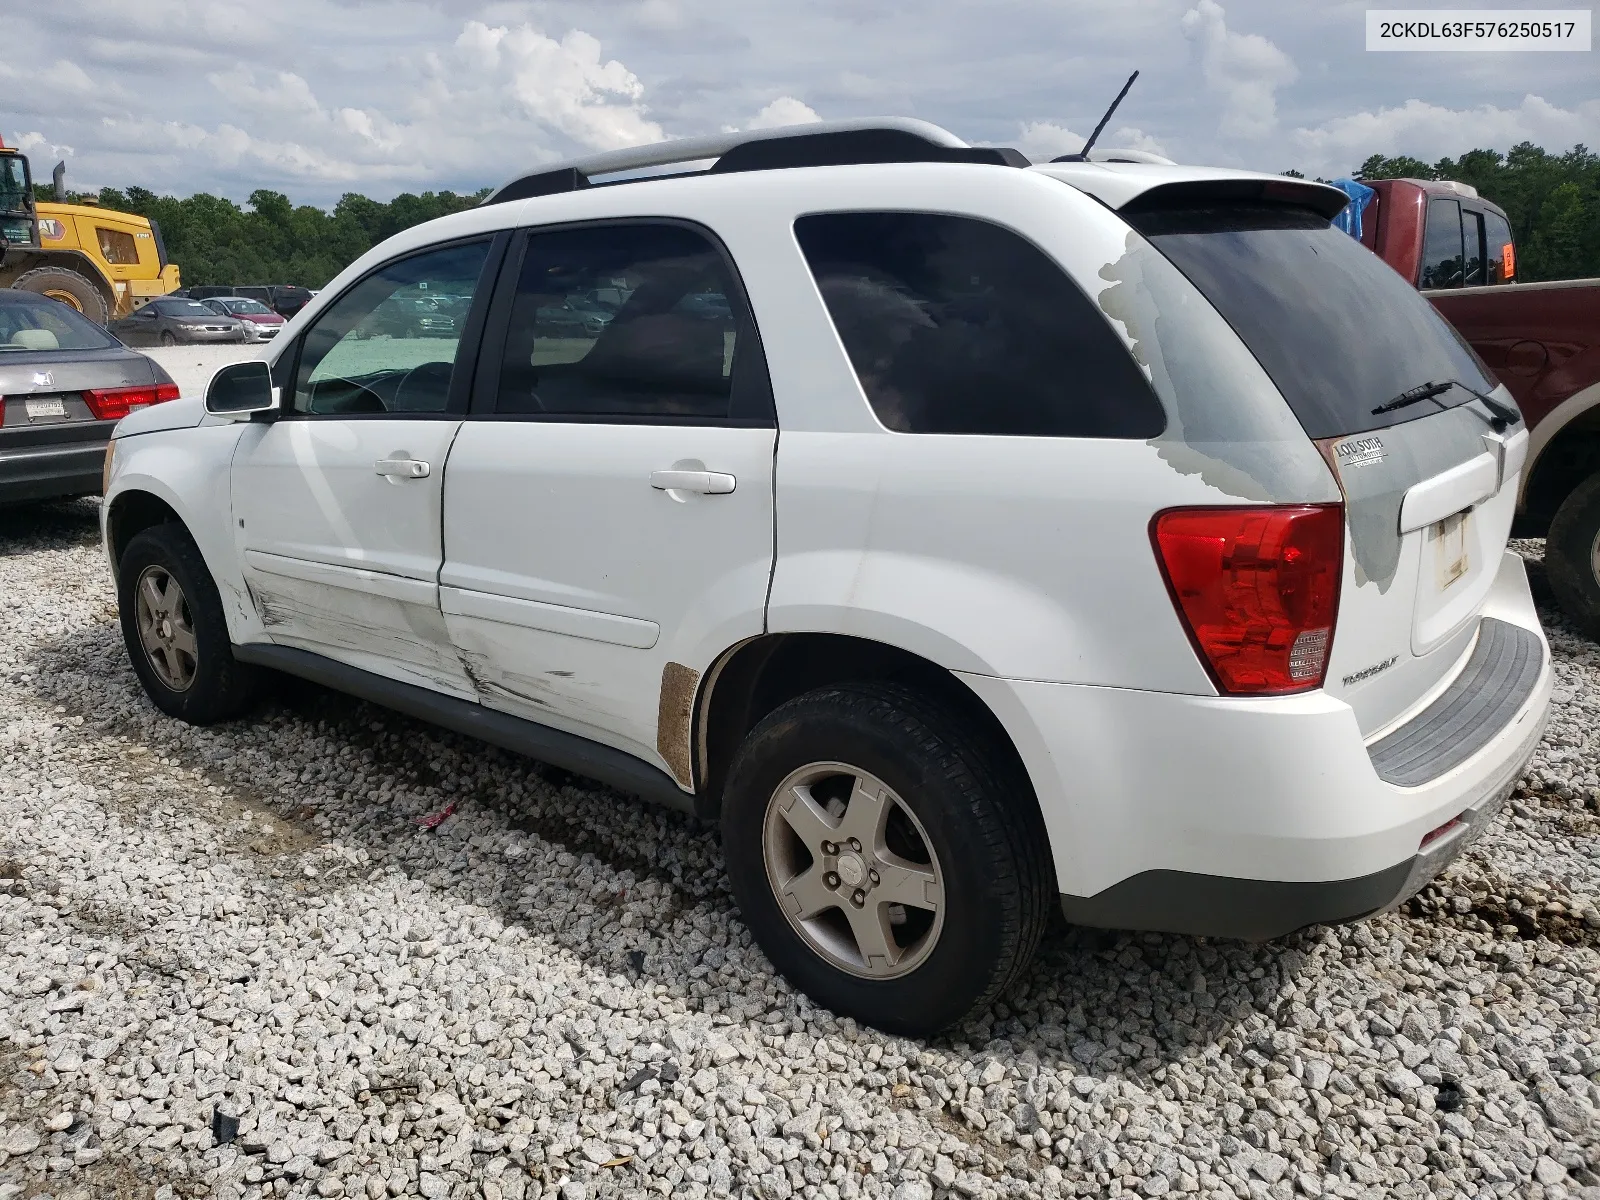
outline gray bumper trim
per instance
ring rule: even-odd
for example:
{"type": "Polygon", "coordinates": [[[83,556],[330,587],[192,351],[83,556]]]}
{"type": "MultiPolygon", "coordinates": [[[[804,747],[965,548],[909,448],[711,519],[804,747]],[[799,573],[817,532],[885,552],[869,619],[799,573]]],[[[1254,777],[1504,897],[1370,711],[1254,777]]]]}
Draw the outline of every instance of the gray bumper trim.
{"type": "Polygon", "coordinates": [[[1544,666],[1544,646],[1535,632],[1496,618],[1482,619],[1477,644],[1465,668],[1433,704],[1408,723],[1369,746],[1369,756],[1379,778],[1396,787],[1417,787],[1449,771],[1473,756],[1505,728],[1534,691],[1544,666]]]}

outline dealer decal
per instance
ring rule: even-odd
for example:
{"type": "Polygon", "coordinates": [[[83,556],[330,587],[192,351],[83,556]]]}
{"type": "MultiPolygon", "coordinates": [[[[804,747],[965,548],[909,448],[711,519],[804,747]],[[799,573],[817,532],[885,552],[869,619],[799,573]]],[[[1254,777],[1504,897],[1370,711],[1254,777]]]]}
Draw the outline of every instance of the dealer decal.
{"type": "Polygon", "coordinates": [[[1353,438],[1335,445],[1334,450],[1339,468],[1355,468],[1379,463],[1385,460],[1387,455],[1382,439],[1374,435],[1366,437],[1353,438]]]}

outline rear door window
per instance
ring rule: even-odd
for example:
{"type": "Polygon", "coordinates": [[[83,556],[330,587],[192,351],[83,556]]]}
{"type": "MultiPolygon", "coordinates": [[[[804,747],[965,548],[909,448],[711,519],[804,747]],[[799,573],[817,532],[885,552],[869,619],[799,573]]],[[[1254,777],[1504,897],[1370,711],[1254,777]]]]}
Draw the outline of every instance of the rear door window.
{"type": "Polygon", "coordinates": [[[764,359],[752,320],[728,258],[704,232],[676,223],[631,222],[532,232],[528,236],[510,314],[494,406],[496,415],[562,421],[699,423],[724,421],[771,424],[772,406],[764,359]]]}
{"type": "Polygon", "coordinates": [[[1496,213],[1484,213],[1488,281],[1491,285],[1511,282],[1516,277],[1512,234],[1507,221],[1496,213]]]}
{"type": "Polygon", "coordinates": [[[1026,239],[999,226],[964,216],[903,212],[853,212],[809,215],[796,220],[795,233],[865,394],[879,420],[891,430],[914,433],[1150,438],[1164,431],[1165,414],[1144,376],[1107,320],[1056,263],[1026,239]]]}
{"type": "Polygon", "coordinates": [[[1463,274],[1463,244],[1459,201],[1435,198],[1428,202],[1420,285],[1424,290],[1461,287],[1463,274]]]}
{"type": "MultiPolygon", "coordinates": [[[[1312,439],[1341,436],[1402,423],[1471,400],[1459,387],[1433,399],[1382,414],[1371,411],[1407,390],[1429,382],[1458,381],[1483,392],[1494,388],[1469,348],[1423,296],[1377,256],[1314,213],[1298,209],[1221,205],[1214,207],[1139,213],[1128,218],[1206,297],[1251,349],[1312,439]]],[[[1460,217],[1453,211],[1456,245],[1460,249],[1460,217]]]]}

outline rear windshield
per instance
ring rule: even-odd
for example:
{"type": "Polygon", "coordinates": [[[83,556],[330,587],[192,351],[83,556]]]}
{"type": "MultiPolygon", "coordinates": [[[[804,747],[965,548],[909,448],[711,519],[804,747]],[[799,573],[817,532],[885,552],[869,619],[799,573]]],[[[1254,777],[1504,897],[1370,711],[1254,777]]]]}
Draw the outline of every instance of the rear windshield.
{"type": "Polygon", "coordinates": [[[120,347],[121,343],[95,324],[64,303],[26,293],[9,290],[0,294],[0,357],[22,351],[85,350],[120,347]]]}
{"type": "Polygon", "coordinates": [[[1299,209],[1220,207],[1132,214],[1128,218],[1204,294],[1254,353],[1312,438],[1336,437],[1402,423],[1472,399],[1462,388],[1384,414],[1371,411],[1408,390],[1428,383],[1456,381],[1485,393],[1495,387],[1470,349],[1425,300],[1379,257],[1317,215],[1299,209]]]}

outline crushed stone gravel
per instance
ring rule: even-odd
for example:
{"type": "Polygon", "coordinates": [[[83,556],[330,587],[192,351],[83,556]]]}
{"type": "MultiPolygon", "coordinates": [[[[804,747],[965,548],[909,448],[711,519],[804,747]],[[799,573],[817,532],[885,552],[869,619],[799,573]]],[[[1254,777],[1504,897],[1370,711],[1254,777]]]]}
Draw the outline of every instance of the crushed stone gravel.
{"type": "Polygon", "coordinates": [[[252,719],[202,731],[163,717],[143,698],[126,663],[92,505],[81,501],[0,512],[0,1199],[403,1196],[586,1200],[636,1195],[885,1198],[1084,1196],[1600,1198],[1600,814],[1600,652],[1546,611],[1560,680],[1548,736],[1503,817],[1440,881],[1394,915],[1256,946],[1178,937],[1057,930],[1018,989],[982,1020],[926,1044],[882,1035],[821,1011],[777,978],[737,918],[713,831],[573,777],[306,685],[289,684],[252,719]],[[430,833],[415,821],[454,802],[457,811],[430,833]]]}

